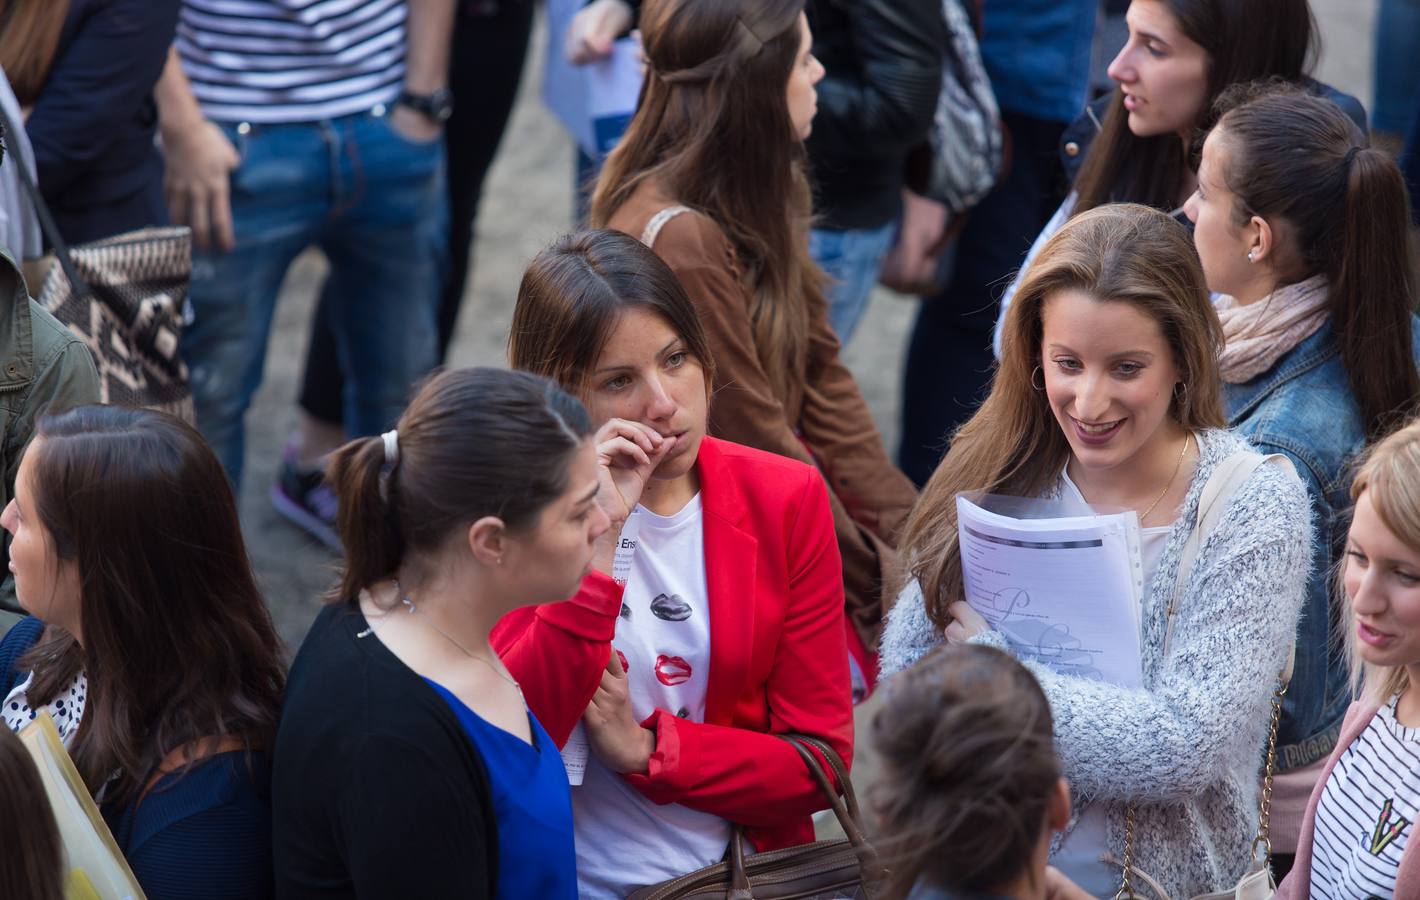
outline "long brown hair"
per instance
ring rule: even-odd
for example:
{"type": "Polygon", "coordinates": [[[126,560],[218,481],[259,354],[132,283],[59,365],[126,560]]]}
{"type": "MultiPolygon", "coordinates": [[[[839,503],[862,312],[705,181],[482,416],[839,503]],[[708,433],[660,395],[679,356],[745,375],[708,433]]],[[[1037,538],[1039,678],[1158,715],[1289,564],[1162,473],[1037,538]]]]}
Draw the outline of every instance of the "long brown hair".
{"type": "Polygon", "coordinates": [[[1045,392],[1033,388],[1033,371],[1042,364],[1043,309],[1047,301],[1060,291],[1078,290],[1098,300],[1131,303],[1159,324],[1185,390],[1174,394],[1169,416],[1189,430],[1225,427],[1217,354],[1222,344],[1221,327],[1207,291],[1201,267],[1186,229],[1163,212],[1137,204],[1110,204],[1074,217],[1047,243],[1024,275],[1006,318],[1001,357],[989,395],[973,417],[956,432],[949,451],[929,481],[907,521],[900,546],[907,569],[904,579],[915,577],[921,584],[929,617],[941,627],[949,620],[945,607],[962,596],[963,580],[957,533],[955,497],[959,492],[979,490],[1018,496],[1037,496],[1058,479],[1071,450],[1050,408],[1045,392]]]}
{"type": "Polygon", "coordinates": [[[68,631],[52,626],[18,665],[35,671],[29,695],[34,706],[47,703],[82,670],[88,678],[88,694],[82,721],[70,749],[76,766],[92,791],[108,782],[107,802],[130,799],[170,751],[215,737],[237,736],[251,748],[270,747],[279,715],[284,676],[279,640],[252,573],[242,537],[231,487],[213,452],[192,427],[162,412],[106,406],[86,406],[38,421],[31,483],[37,513],[60,560],[73,561],[79,574],[82,647],[68,631]]]}
{"type": "Polygon", "coordinates": [[[70,5],[70,0],[0,0],[0,63],[21,106],[28,107],[36,102],[48,77],[70,5]]]}
{"type": "MultiPolygon", "coordinates": [[[[1207,95],[1197,114],[1193,130],[1204,133],[1214,122],[1213,100],[1230,84],[1272,77],[1299,82],[1311,67],[1318,47],[1314,20],[1307,0],[1163,0],[1185,36],[1203,48],[1209,57],[1207,95]]],[[[1192,140],[1188,154],[1175,133],[1139,138],[1129,130],[1122,88],[1115,89],[1100,131],[1092,143],[1076,180],[1076,213],[1110,202],[1135,202],[1167,210],[1174,209],[1185,172],[1196,167],[1201,140],[1192,140]]]]}
{"type": "Polygon", "coordinates": [[[587,379],[621,314],[629,308],[645,308],[660,317],[677,335],[704,372],[707,390],[713,381],[714,366],[705,332],[691,300],[669,266],[638,240],[614,230],[591,230],[564,236],[536,256],[528,266],[519,289],[508,342],[509,366],[552,379],[577,396],[586,396],[587,379]]]}
{"type": "Polygon", "coordinates": [[[28,900],[64,900],[65,856],[56,821],[39,773],[30,755],[18,737],[7,728],[0,725],[0,847],[6,848],[0,855],[0,897],[21,898],[28,900]]]}
{"type": "Polygon", "coordinates": [[[1062,769],[1055,751],[1051,706],[1037,681],[1023,665],[997,648],[967,644],[937,648],[885,685],[883,705],[872,720],[872,742],[882,759],[883,773],[870,796],[882,828],[880,848],[891,873],[890,897],[906,897],[919,880],[932,887],[975,894],[1004,888],[1029,870],[1062,769]]]}
{"type": "Polygon", "coordinates": [[[758,358],[781,400],[805,380],[810,322],[824,304],[823,276],[808,252],[811,200],[803,144],[795,132],[787,106],[786,87],[802,40],[798,23],[805,0],[648,0],[640,19],[649,70],[634,119],[600,174],[592,200],[590,224],[602,228],[643,182],[656,178],[671,197],[707,216],[727,235],[752,295],[750,312],[758,358]]]}
{"type": "Polygon", "coordinates": [[[1234,198],[1233,219],[1240,227],[1254,216],[1287,223],[1277,244],[1283,284],[1295,283],[1319,274],[1328,278],[1328,306],[1343,365],[1360,411],[1368,440],[1375,440],[1412,415],[1420,398],[1420,378],[1414,361],[1411,316],[1416,298],[1409,239],[1410,210],[1403,175],[1389,154],[1370,148],[1367,138],[1335,103],[1285,85],[1239,85],[1221,95],[1215,137],[1227,150],[1222,178],[1234,198]]]}
{"type": "MultiPolygon", "coordinates": [[[[402,566],[423,566],[460,529],[487,515],[499,516],[511,532],[534,526],[541,511],[566,490],[571,459],[592,431],[583,404],[546,379],[526,373],[482,367],[440,372],[427,381],[400,418],[396,427],[397,456],[390,460],[382,436],[354,439],[334,453],[326,475],[339,499],[337,526],[347,555],[340,585],[327,599],[357,606],[361,589],[397,574],[402,566]]],[[[411,581],[427,577],[428,572],[413,572],[411,581]]]]}

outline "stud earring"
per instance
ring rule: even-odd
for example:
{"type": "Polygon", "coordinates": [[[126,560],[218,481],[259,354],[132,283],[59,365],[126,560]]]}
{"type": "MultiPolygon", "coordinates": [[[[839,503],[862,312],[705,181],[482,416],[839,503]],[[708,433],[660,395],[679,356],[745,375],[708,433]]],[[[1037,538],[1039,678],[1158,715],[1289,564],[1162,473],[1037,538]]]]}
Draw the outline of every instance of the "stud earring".
{"type": "Polygon", "coordinates": [[[1256,252],[1250,250],[1247,254],[1247,258],[1249,262],[1255,262],[1256,258],[1256,252]]]}

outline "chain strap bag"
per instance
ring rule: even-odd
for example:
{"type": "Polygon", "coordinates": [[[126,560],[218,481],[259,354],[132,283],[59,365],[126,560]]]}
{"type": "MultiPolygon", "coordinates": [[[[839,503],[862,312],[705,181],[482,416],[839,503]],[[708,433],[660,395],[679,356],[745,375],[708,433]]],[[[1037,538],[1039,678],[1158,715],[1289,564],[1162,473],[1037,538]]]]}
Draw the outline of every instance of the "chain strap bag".
{"type": "MultiPolygon", "coordinates": [[[[135,230],[71,248],[64,240],[22,155],[12,154],[6,164],[15,164],[58,265],[50,265],[35,296],[37,302],[86,344],[97,367],[101,403],[159,409],[192,423],[194,416],[187,367],[177,352],[191,272],[191,236],[187,227],[158,227],[135,230]]],[[[20,133],[0,107],[0,122],[8,134],[20,133]]]]}
{"type": "Polygon", "coordinates": [[[778,735],[795,748],[828,801],[847,838],[817,842],[750,855],[745,853],[745,840],[739,826],[734,826],[726,860],[665,882],[640,888],[629,894],[627,900],[849,900],[878,900],[885,890],[886,874],[877,854],[864,835],[857,801],[846,768],[835,750],[820,739],[802,735],[778,735]],[[841,788],[841,796],[816,755],[809,748],[817,751],[828,763],[833,778],[841,788]]]}
{"type": "MultiPolygon", "coordinates": [[[[1296,479],[1290,460],[1280,454],[1264,455],[1244,450],[1225,458],[1205,485],[1200,500],[1197,524],[1183,548],[1175,590],[1166,611],[1164,657],[1168,655],[1177,606],[1204,539],[1214,528],[1233,495],[1259,467],[1265,464],[1274,464],[1296,479]]],[[[1272,696],[1270,725],[1259,807],[1259,827],[1251,846],[1251,864],[1232,889],[1197,895],[1190,900],[1271,900],[1277,890],[1270,868],[1270,814],[1278,732],[1283,700],[1293,672],[1295,649],[1293,644],[1272,696]]],[[[1136,865],[1134,859],[1135,805],[1131,800],[1126,811],[1121,885],[1114,900],[1140,900],[1136,880],[1157,900],[1170,900],[1170,896],[1155,879],[1136,865]]]]}

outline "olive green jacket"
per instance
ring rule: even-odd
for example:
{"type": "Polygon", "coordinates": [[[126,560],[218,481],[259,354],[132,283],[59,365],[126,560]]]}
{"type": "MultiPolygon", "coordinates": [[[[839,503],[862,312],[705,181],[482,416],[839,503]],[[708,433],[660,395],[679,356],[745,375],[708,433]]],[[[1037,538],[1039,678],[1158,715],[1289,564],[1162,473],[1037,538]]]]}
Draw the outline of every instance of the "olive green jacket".
{"type": "MultiPolygon", "coordinates": [[[[11,500],[21,456],[33,434],[39,416],[61,412],[76,406],[100,402],[99,381],[93,358],[83,342],[29,297],[20,269],[5,250],[0,247],[0,474],[0,508],[11,500]]],[[[0,587],[0,607],[16,609],[13,579],[8,573],[8,535],[0,559],[5,564],[5,578],[0,587]]]]}

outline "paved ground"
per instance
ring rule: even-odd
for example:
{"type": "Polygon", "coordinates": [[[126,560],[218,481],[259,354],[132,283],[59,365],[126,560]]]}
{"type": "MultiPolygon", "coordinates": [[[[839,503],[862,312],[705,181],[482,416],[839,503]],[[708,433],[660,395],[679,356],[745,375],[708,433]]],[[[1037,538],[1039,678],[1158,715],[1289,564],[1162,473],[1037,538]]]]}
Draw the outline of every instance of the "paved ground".
{"type": "MultiPolygon", "coordinates": [[[[539,101],[541,53],[535,52],[500,156],[488,179],[475,247],[474,277],[467,293],[451,362],[458,366],[503,364],[506,335],[517,286],[527,259],[570,226],[572,202],[572,155],[569,141],[539,101]]],[[[283,288],[263,387],[248,418],[248,472],[240,507],[252,557],[282,635],[294,650],[319,606],[319,597],[333,579],[337,559],[275,515],[265,496],[282,443],[291,428],[314,292],[324,273],[324,261],[315,252],[298,260],[283,288]]],[[[901,353],[917,302],[879,289],[846,355],[890,448],[896,446],[901,353]]],[[[1324,41],[1317,74],[1322,79],[1371,103],[1371,37],[1377,0],[1312,0],[1324,41]]],[[[854,782],[870,781],[874,766],[861,746],[854,782]]],[[[859,732],[864,733],[873,709],[870,703],[859,711],[859,732]]]]}

